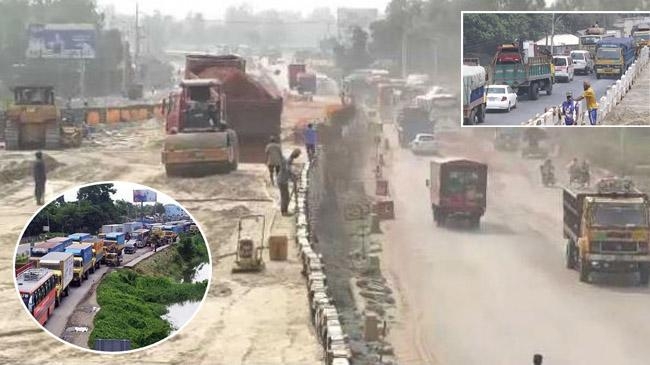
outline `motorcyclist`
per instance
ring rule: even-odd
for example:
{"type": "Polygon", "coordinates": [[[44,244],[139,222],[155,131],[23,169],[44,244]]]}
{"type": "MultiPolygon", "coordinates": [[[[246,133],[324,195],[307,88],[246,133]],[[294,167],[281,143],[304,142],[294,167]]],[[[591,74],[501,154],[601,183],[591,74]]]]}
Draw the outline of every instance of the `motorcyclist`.
{"type": "Polygon", "coordinates": [[[544,163],[540,166],[541,173],[542,175],[542,179],[545,185],[554,183],[554,167],[552,163],[551,159],[546,159],[544,163]]]}
{"type": "Polygon", "coordinates": [[[570,180],[569,178],[570,184],[579,180],[580,169],[579,162],[577,157],[574,157],[567,167],[569,175],[570,180]]]}
{"type": "Polygon", "coordinates": [[[570,91],[566,93],[566,101],[563,102],[561,108],[564,119],[565,125],[577,125],[576,117],[578,114],[578,105],[574,99],[573,101],[572,92],[570,91]]]}

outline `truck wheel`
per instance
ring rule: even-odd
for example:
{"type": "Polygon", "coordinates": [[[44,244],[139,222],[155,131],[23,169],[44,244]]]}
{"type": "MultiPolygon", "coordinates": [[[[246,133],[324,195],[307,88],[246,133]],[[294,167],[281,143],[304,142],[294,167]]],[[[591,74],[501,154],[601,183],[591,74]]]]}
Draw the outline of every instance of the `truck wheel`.
{"type": "Polygon", "coordinates": [[[589,282],[590,272],[589,268],[588,263],[585,259],[580,259],[580,265],[579,269],[580,275],[580,281],[583,282],[587,283],[589,282]]]}
{"type": "Polygon", "coordinates": [[[647,264],[642,264],[639,269],[639,285],[643,286],[647,286],[649,284],[650,278],[650,268],[647,264]]]}
{"type": "Polygon", "coordinates": [[[531,85],[529,87],[529,93],[528,91],[529,99],[532,100],[537,100],[538,98],[538,87],[537,83],[531,83],[531,85]]]}
{"type": "Polygon", "coordinates": [[[482,124],[484,121],[485,123],[485,106],[483,105],[482,104],[479,108],[477,115],[476,122],[478,124],[482,124]]]}
{"type": "Polygon", "coordinates": [[[546,88],[546,95],[548,96],[552,95],[552,91],[553,87],[552,83],[549,79],[546,88]]]}

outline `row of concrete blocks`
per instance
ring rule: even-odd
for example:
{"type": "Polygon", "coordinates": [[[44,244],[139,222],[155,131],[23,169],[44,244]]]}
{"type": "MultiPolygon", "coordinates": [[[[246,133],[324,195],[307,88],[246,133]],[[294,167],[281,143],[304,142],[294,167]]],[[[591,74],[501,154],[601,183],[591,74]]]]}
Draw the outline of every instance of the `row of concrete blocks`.
{"type": "Polygon", "coordinates": [[[298,182],[296,204],[296,241],[303,266],[303,275],[307,277],[308,297],[310,305],[310,317],[319,341],[322,345],[325,353],[325,364],[330,365],[349,365],[352,355],[350,347],[339,320],[339,315],[332,298],[327,295],[327,278],[323,270],[324,266],[321,256],[314,251],[310,240],[311,224],[308,213],[307,194],[309,183],[309,174],[310,164],[307,163],[298,182]]]}

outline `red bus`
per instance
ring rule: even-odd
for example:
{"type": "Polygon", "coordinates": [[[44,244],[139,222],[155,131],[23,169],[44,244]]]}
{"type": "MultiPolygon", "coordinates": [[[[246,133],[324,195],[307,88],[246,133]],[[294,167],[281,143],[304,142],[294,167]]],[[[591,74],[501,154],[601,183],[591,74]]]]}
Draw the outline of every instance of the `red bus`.
{"type": "Polygon", "coordinates": [[[25,305],[29,311],[40,324],[44,325],[52,314],[55,307],[56,289],[57,279],[51,270],[42,268],[37,269],[29,269],[21,273],[16,279],[19,291],[25,305]]]}

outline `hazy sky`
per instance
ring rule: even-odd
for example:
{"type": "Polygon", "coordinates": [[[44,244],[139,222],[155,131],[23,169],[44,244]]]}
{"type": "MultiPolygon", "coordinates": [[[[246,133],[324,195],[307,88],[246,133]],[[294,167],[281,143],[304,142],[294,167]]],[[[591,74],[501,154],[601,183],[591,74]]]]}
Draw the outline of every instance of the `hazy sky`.
{"type": "MultiPolygon", "coordinates": [[[[304,14],[309,14],[314,8],[321,7],[330,7],[334,12],[337,7],[368,8],[377,8],[382,14],[390,0],[335,0],[325,1],[309,0],[305,1],[287,0],[249,0],[247,1],[236,0],[138,0],[140,11],[151,15],[157,8],[161,13],[172,15],[178,18],[184,18],[188,12],[202,12],[206,19],[222,19],[226,8],[244,3],[251,5],[254,11],[270,9],[287,10],[294,10],[302,12],[304,14]]],[[[110,4],[114,5],[119,13],[135,13],[135,0],[98,0],[98,4],[102,6],[110,4]]]]}
{"type": "MultiPolygon", "coordinates": [[[[143,189],[147,189],[152,190],[145,186],[137,184],[122,182],[118,182],[114,184],[114,188],[118,191],[111,196],[115,200],[124,200],[128,202],[133,203],[133,190],[143,189]]],[[[168,196],[160,192],[157,192],[157,202],[164,204],[179,204],[168,196]]],[[[64,197],[66,201],[75,201],[78,199],[76,198],[78,189],[73,189],[64,193],[64,197]]]]}

